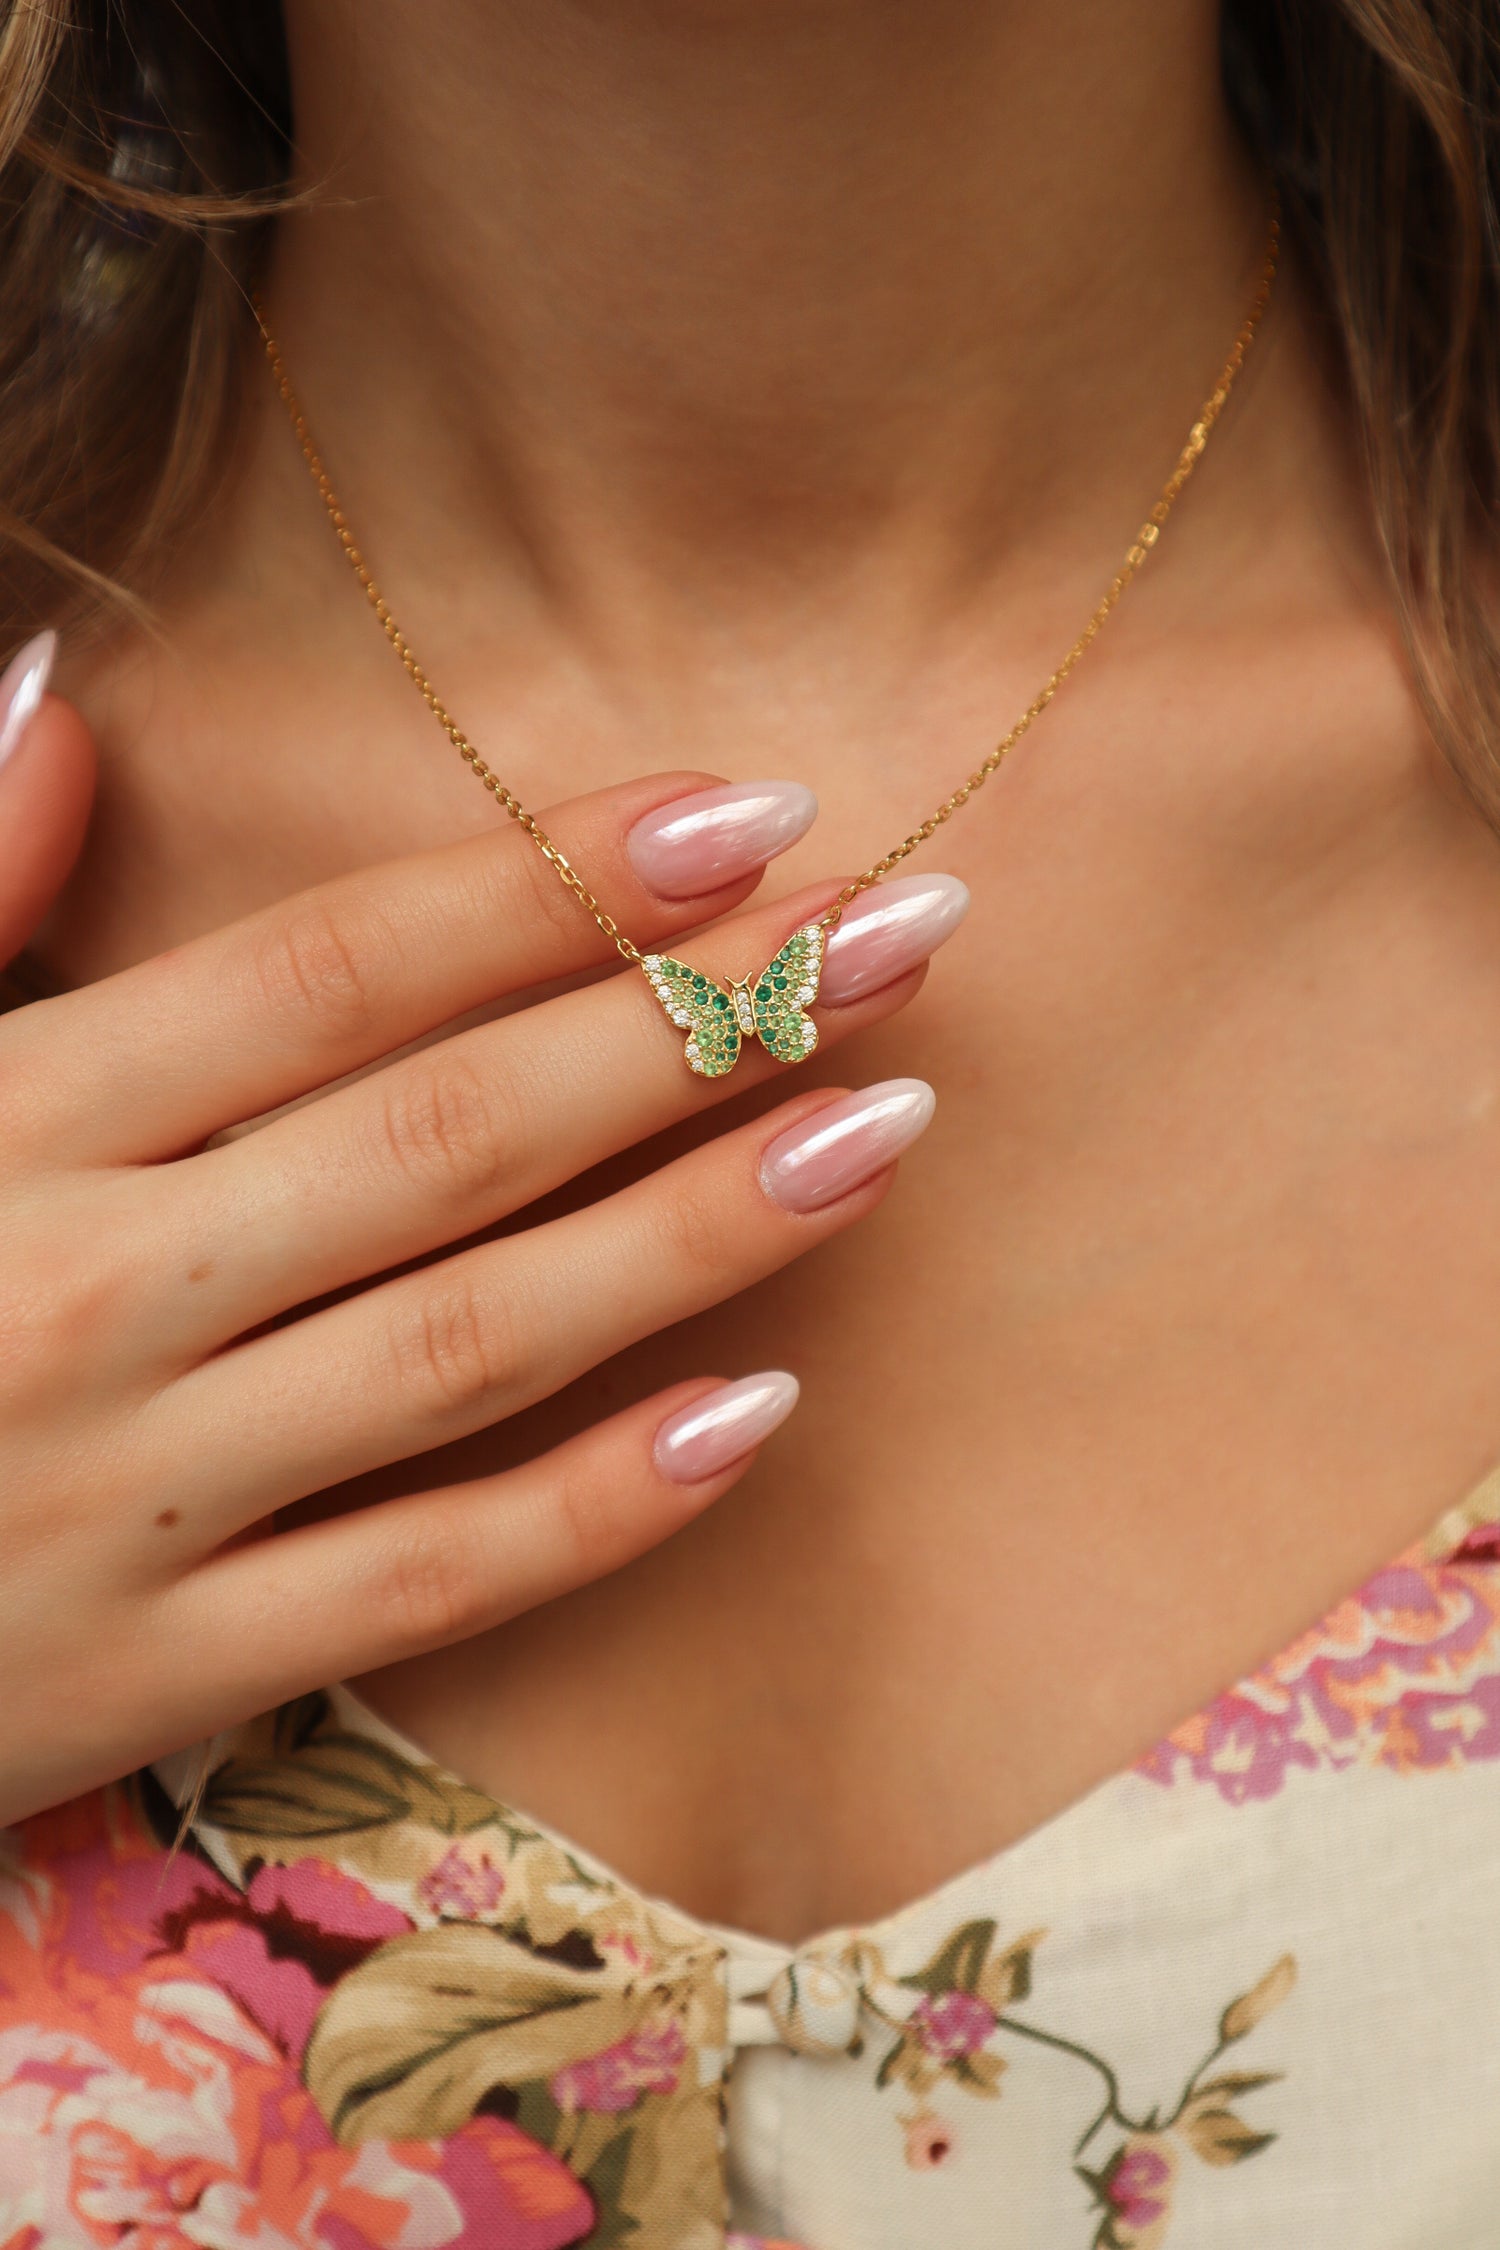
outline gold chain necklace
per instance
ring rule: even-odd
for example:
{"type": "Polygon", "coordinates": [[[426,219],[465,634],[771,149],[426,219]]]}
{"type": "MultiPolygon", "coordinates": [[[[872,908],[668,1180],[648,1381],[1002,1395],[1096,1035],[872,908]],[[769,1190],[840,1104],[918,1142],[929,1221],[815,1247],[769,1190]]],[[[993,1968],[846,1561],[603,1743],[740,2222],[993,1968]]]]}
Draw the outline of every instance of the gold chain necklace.
{"type": "Polygon", "coordinates": [[[734,1067],[744,1039],[754,1035],[777,1060],[793,1064],[813,1053],[817,1028],[804,1012],[817,998],[825,938],[854,899],[881,880],[947,822],[980,789],[1044,712],[1094,641],[1152,551],[1222,412],[1269,304],[1280,244],[1280,210],[1274,197],[1263,258],[1253,300],[1212,392],[1203,404],[1167,482],[1086,625],[1034,698],[975,770],[912,833],[845,885],[824,915],[797,930],[760,974],[731,980],[727,986],[671,956],[640,952],[529,811],[485,761],[438,695],[369,570],[332,485],[259,299],[253,303],[272,374],[338,544],[408,676],[460,756],[512,820],[522,828],[624,960],[642,969],[669,1020],[686,1033],[685,1060],[698,1075],[718,1077],[734,1067]]]}

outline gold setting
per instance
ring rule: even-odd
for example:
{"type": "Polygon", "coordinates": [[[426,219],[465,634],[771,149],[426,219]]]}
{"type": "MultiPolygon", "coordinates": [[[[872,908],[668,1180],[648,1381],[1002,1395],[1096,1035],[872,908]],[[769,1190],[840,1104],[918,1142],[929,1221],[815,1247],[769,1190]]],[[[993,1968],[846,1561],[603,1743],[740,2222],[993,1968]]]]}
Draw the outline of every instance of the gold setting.
{"type": "Polygon", "coordinates": [[[772,1056],[789,1065],[809,1058],[819,1041],[816,1026],[805,1012],[816,1000],[822,971],[825,934],[821,922],[801,926],[759,974],[722,983],[670,955],[650,953],[640,963],[665,1014],[675,1027],[688,1031],[683,1058],[697,1075],[716,1078],[732,1070],[748,1038],[755,1036],[772,1056]]]}

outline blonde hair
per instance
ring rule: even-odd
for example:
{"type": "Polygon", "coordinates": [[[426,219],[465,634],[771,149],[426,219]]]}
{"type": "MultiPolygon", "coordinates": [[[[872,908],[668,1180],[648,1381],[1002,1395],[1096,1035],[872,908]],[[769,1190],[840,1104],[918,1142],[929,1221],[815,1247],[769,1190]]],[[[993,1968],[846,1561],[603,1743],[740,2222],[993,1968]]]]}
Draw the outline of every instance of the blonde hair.
{"type": "MultiPolygon", "coordinates": [[[[292,116],[279,0],[10,0],[0,32],[0,655],[40,627],[102,613],[149,590],[154,564],[203,504],[226,457],[249,321],[247,293],[290,168],[292,116]]],[[[1364,447],[1372,509],[1419,687],[1439,738],[1477,802],[1500,826],[1500,657],[1489,580],[1500,476],[1500,231],[1495,184],[1500,135],[1500,0],[1223,0],[1226,88],[1246,133],[1279,186],[1289,232],[1314,272],[1364,447]]]]}

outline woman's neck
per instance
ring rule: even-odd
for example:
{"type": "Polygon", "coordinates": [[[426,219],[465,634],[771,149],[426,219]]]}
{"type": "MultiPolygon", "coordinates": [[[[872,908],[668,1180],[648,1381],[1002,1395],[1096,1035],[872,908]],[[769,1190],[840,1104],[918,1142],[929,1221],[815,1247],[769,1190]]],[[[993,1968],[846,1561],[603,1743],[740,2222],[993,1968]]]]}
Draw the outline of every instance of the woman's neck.
{"type": "Polygon", "coordinates": [[[897,573],[914,605],[939,609],[1046,529],[1093,577],[1176,445],[1238,319],[1259,246],[1263,193],[1237,146],[1219,88],[1213,0],[550,0],[452,0],[443,10],[288,3],[302,171],[318,192],[283,228],[271,295],[305,398],[366,524],[399,521],[404,552],[439,568],[464,550],[504,557],[576,623],[637,613],[641,595],[796,606],[799,583],[897,573]]]}
{"type": "MultiPolygon", "coordinates": [[[[377,575],[445,698],[527,801],[544,805],[634,772],[795,773],[821,794],[817,867],[854,867],[949,791],[1032,695],[1088,615],[1172,463],[1249,303],[1263,243],[1266,190],[1236,138],[1219,83],[1215,0],[445,0],[444,7],[286,0],[304,197],[280,222],[266,300],[323,453],[377,575]]],[[[271,383],[254,368],[240,475],[179,555],[161,603],[166,634],[102,659],[86,685],[105,760],[103,808],[57,970],[77,977],[351,866],[493,817],[382,650],[318,507],[271,383]],[[208,802],[225,847],[220,861],[202,839],[208,802]]],[[[1137,661],[1154,709],[1191,633],[1264,634],[1344,577],[1376,579],[1351,420],[1311,350],[1292,270],[1167,545],[1089,672],[1121,713],[1120,665],[1137,661]]],[[[981,878],[995,823],[965,834],[961,865],[981,878]]],[[[1048,732],[1095,723],[1081,683],[1048,732]]]]}

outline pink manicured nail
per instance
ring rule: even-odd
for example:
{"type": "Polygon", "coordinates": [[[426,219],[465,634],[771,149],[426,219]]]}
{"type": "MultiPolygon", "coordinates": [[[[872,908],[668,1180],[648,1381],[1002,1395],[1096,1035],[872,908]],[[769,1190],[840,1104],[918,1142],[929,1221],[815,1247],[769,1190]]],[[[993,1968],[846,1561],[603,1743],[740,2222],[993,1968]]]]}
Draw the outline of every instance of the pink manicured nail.
{"type": "Polygon", "coordinates": [[[57,634],[48,629],[25,644],[0,676],[0,766],[9,758],[21,741],[45,694],[57,647],[57,634]]]}
{"type": "Polygon", "coordinates": [[[658,1468],[671,1481],[686,1484],[705,1480],[744,1457],[785,1421],[798,1401],[799,1385],[795,1377],[786,1372],[769,1372],[721,1386],[663,1424],[657,1435],[653,1451],[658,1468]]]}
{"type": "Polygon", "coordinates": [[[969,910],[970,892],[958,878],[942,873],[898,877],[879,884],[852,903],[827,938],[819,994],[819,1002],[832,1006],[846,1005],[915,968],[950,937],[969,910]]]}
{"type": "Polygon", "coordinates": [[[887,1166],[922,1134],[935,1111],[935,1094],[929,1085],[918,1079],[898,1079],[881,1083],[843,1098],[809,1116],[768,1145],[761,1159],[760,1179],[767,1193],[786,1210],[800,1214],[817,1210],[859,1187],[887,1166]]]}
{"type": "Polygon", "coordinates": [[[667,899],[696,897],[750,874],[796,842],[810,828],[819,808],[814,794],[803,785],[785,780],[731,785],[694,794],[658,808],[633,826],[627,838],[627,852],[637,875],[654,892],[667,899]]]}

